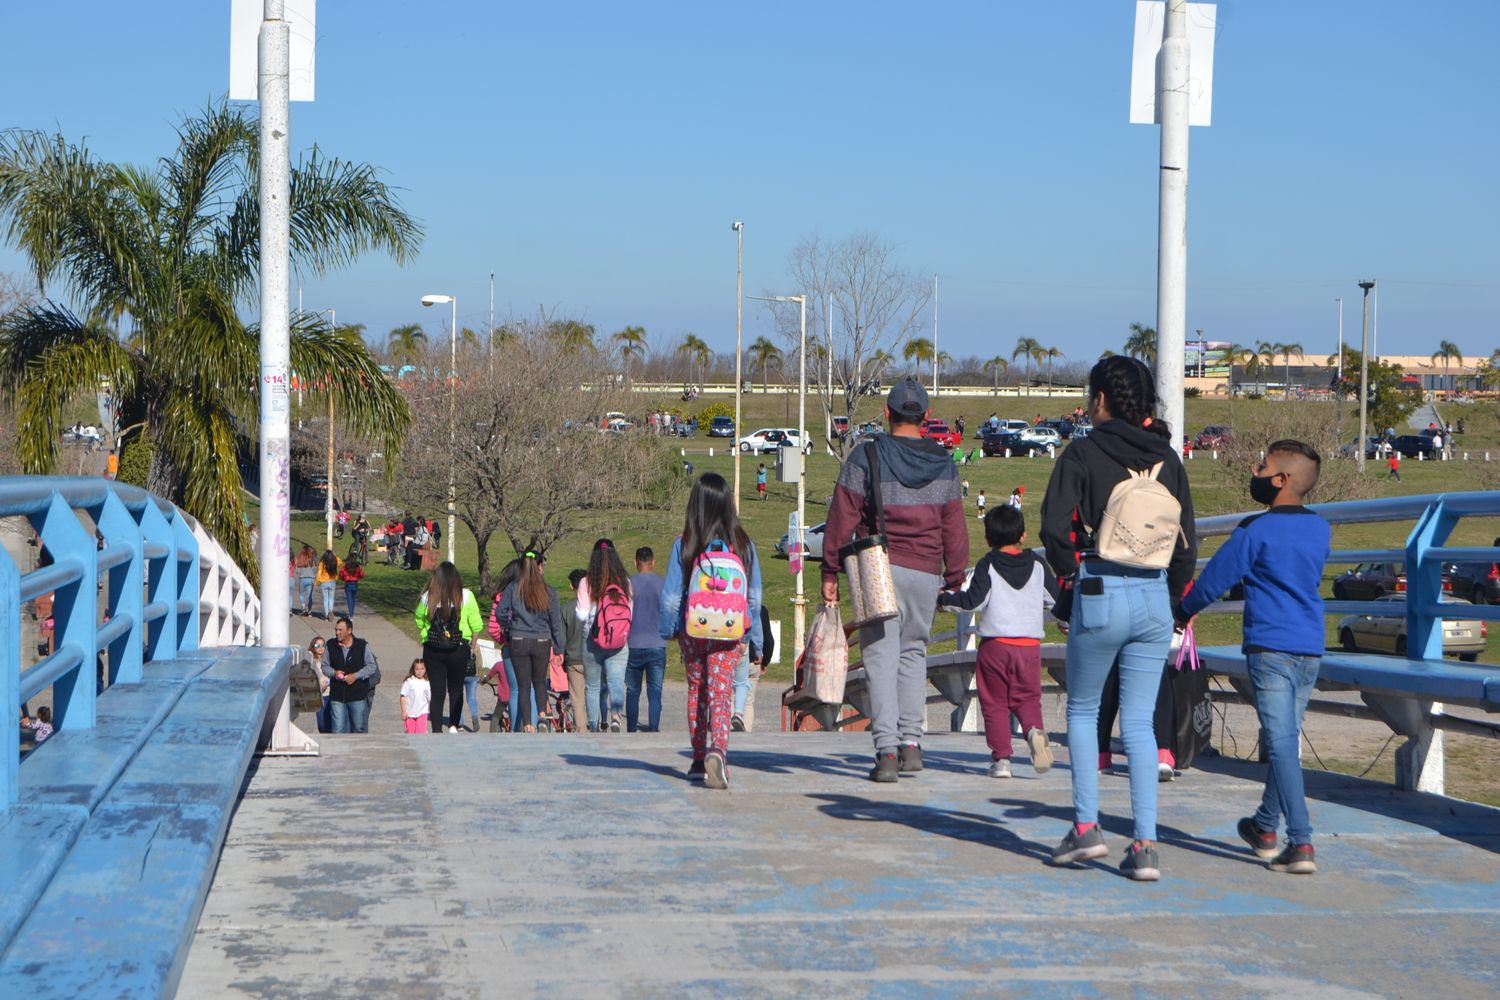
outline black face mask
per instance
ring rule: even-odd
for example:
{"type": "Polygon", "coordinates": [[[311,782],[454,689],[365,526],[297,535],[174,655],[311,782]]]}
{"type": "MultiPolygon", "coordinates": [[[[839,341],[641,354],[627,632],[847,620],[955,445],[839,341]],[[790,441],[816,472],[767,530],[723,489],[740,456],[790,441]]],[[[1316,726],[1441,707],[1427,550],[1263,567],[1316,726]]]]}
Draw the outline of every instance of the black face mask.
{"type": "Polygon", "coordinates": [[[1280,488],[1274,485],[1273,480],[1276,476],[1252,476],[1250,480],[1250,495],[1255,503],[1268,506],[1273,504],[1280,492],[1280,488]]]}

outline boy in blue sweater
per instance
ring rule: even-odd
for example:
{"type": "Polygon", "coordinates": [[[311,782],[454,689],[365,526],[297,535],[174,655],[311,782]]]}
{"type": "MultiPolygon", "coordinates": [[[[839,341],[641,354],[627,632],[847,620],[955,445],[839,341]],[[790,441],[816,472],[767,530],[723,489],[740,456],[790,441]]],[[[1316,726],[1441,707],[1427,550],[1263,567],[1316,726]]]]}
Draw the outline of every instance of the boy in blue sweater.
{"type": "Polygon", "coordinates": [[[1243,521],[1207,565],[1176,611],[1178,622],[1186,622],[1238,582],[1244,585],[1243,645],[1251,686],[1270,763],[1263,799],[1255,815],[1239,820],[1238,832],[1260,859],[1268,860],[1271,870],[1306,875],[1317,871],[1299,754],[1300,728],[1316,679],[1325,642],[1324,607],[1318,589],[1330,548],[1330,525],[1302,503],[1319,478],[1320,458],[1312,447],[1295,439],[1272,442],[1250,481],[1251,498],[1270,509],[1243,521]],[[1288,845],[1278,851],[1277,831],[1284,816],[1288,845]]]}

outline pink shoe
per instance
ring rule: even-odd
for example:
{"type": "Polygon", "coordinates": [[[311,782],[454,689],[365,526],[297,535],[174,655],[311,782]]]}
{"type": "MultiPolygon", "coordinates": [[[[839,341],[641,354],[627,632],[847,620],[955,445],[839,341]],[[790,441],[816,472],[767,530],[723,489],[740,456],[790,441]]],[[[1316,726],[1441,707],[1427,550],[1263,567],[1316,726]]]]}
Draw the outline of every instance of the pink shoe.
{"type": "Polygon", "coordinates": [[[1112,770],[1112,754],[1108,752],[1103,752],[1098,755],[1098,771],[1105,772],[1112,770]]]}

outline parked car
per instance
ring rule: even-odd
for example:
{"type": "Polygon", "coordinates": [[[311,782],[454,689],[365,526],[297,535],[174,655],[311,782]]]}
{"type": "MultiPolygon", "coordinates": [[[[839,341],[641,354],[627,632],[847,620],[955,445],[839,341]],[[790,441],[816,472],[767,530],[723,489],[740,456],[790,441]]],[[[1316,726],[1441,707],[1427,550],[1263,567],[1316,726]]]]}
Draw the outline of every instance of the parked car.
{"type": "MultiPolygon", "coordinates": [[[[774,454],[784,445],[796,448],[800,441],[797,428],[762,428],[740,439],[738,446],[741,453],[774,454]]],[[[804,450],[811,452],[810,442],[804,450]]]]}
{"type": "Polygon", "coordinates": [[[1076,426],[1071,420],[1063,419],[1055,419],[1051,420],[1044,420],[1040,426],[1050,428],[1058,433],[1060,438],[1064,440],[1070,439],[1074,432],[1076,426]]]}
{"type": "Polygon", "coordinates": [[[726,416],[714,416],[711,421],[707,434],[710,438],[734,438],[736,431],[734,418],[726,416]]]}
{"type": "Polygon", "coordinates": [[[985,436],[982,443],[982,454],[987,457],[1004,456],[1009,451],[1010,456],[1029,455],[1036,447],[1028,444],[1022,439],[1021,431],[1001,431],[985,436]]]}
{"type": "MultiPolygon", "coordinates": [[[[1403,607],[1393,607],[1391,615],[1352,615],[1341,619],[1338,630],[1340,644],[1346,652],[1391,653],[1404,656],[1407,651],[1406,620],[1403,597],[1388,596],[1380,600],[1403,607]]],[[[1443,619],[1443,655],[1455,655],[1460,659],[1471,663],[1487,648],[1487,626],[1483,621],[1468,619],[1443,619]]],[[[1443,603],[1470,604],[1464,601],[1445,596],[1443,603]]]]}
{"type": "Polygon", "coordinates": [[[1405,458],[1409,459],[1418,457],[1429,458],[1435,454],[1435,449],[1432,438],[1416,434],[1411,435],[1401,435],[1395,438],[1392,444],[1393,448],[1405,458]]]}
{"type": "Polygon", "coordinates": [[[921,436],[934,440],[949,449],[960,447],[962,443],[962,437],[958,432],[950,428],[946,421],[936,418],[929,418],[923,422],[920,431],[921,436]]]}
{"type": "MultiPolygon", "coordinates": [[[[1380,446],[1384,440],[1383,436],[1371,435],[1366,438],[1365,458],[1374,459],[1379,456],[1380,446]]],[[[1358,437],[1341,446],[1341,455],[1346,458],[1355,456],[1358,444],[1358,437]]]]}
{"type": "MultiPolygon", "coordinates": [[[[826,521],[807,528],[803,533],[803,540],[806,547],[806,558],[822,560],[823,554],[823,546],[826,521]]],[[[774,548],[777,555],[785,557],[789,555],[790,542],[788,533],[784,533],[775,544],[774,548]]]]}
{"type": "Polygon", "coordinates": [[[1194,439],[1194,449],[1210,449],[1219,448],[1233,442],[1234,436],[1232,428],[1226,425],[1207,425],[1194,439]]]}
{"type": "Polygon", "coordinates": [[[1454,597],[1468,600],[1475,604],[1500,604],[1500,566],[1495,563],[1452,564],[1447,570],[1451,580],[1451,592],[1454,597]]]}
{"type": "MultiPolygon", "coordinates": [[[[1332,586],[1334,600],[1379,600],[1390,594],[1401,594],[1407,592],[1407,580],[1402,563],[1371,563],[1357,565],[1335,579],[1332,586]]],[[[1452,589],[1452,577],[1447,571],[1441,577],[1442,592],[1449,593],[1452,589]]]]}
{"type": "Polygon", "coordinates": [[[841,440],[845,438],[849,434],[851,423],[848,416],[836,415],[832,417],[832,430],[835,437],[841,440]]]}
{"type": "Polygon", "coordinates": [[[1049,448],[1060,448],[1063,442],[1061,437],[1055,429],[1045,426],[1039,425],[1020,432],[1019,436],[1024,443],[1042,450],[1049,448]]]}

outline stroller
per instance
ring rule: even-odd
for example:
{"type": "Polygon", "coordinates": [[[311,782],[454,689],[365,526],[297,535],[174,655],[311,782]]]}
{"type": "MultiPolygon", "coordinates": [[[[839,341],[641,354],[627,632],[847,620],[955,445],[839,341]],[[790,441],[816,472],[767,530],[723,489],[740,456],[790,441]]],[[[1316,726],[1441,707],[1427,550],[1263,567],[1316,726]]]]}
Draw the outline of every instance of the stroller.
{"type": "Polygon", "coordinates": [[[549,664],[548,679],[548,704],[545,711],[539,714],[537,729],[540,732],[575,732],[577,728],[571,702],[569,680],[561,654],[554,654],[549,664]]]}

